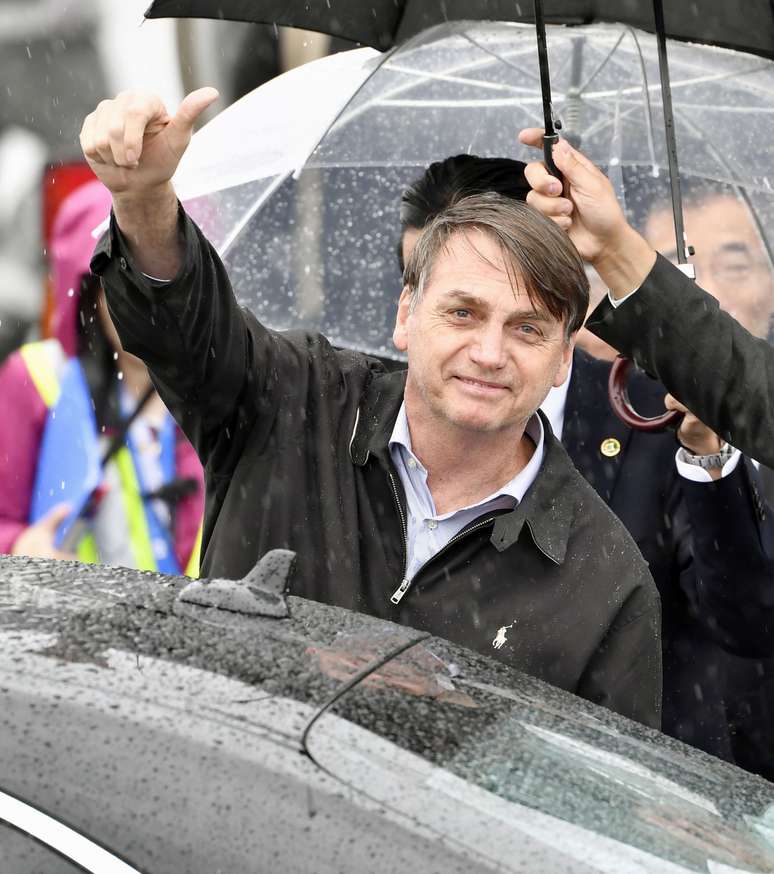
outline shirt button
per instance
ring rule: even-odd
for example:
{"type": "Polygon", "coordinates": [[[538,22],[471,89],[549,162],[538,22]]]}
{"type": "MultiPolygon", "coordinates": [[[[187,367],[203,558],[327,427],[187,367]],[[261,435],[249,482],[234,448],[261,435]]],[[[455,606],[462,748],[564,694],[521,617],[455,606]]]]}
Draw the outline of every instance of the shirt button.
{"type": "Polygon", "coordinates": [[[415,459],[410,457],[407,464],[410,469],[414,469],[417,467],[417,463],[415,459]]]}
{"type": "Polygon", "coordinates": [[[127,270],[127,262],[125,258],[121,257],[119,261],[120,268],[123,270],[127,270]]]}
{"type": "Polygon", "coordinates": [[[432,530],[436,529],[438,524],[436,520],[432,519],[427,519],[426,522],[428,529],[432,530]]]}

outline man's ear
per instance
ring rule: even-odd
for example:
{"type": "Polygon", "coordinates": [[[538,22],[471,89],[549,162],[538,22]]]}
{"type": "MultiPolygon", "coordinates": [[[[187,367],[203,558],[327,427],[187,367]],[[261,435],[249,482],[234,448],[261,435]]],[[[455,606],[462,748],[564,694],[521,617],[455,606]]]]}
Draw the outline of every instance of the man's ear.
{"type": "Polygon", "coordinates": [[[578,332],[574,332],[567,340],[563,341],[562,357],[560,364],[553,382],[553,387],[559,387],[566,381],[572,360],[574,350],[578,332]]]}
{"type": "Polygon", "coordinates": [[[393,334],[393,342],[397,350],[404,353],[408,347],[408,336],[407,323],[410,316],[410,310],[411,292],[407,286],[404,286],[400,296],[397,310],[395,327],[393,334]]]}

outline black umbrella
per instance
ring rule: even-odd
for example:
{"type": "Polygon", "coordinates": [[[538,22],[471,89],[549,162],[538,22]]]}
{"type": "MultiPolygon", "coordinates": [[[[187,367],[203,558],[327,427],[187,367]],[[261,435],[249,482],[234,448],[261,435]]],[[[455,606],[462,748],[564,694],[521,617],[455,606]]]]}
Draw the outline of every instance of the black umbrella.
{"type": "MultiPolygon", "coordinates": [[[[146,14],[147,18],[194,17],[243,21],[297,27],[322,32],[384,50],[430,27],[446,21],[469,20],[534,22],[531,0],[352,0],[208,0],[154,0],[146,14]]],[[[665,11],[666,36],[673,38],[720,46],[748,52],[774,59],[774,4],[769,0],[744,0],[743,4],[724,0],[670,0],[665,11]]],[[[623,23],[644,30],[654,31],[652,0],[544,0],[546,22],[554,24],[623,23]]]]}

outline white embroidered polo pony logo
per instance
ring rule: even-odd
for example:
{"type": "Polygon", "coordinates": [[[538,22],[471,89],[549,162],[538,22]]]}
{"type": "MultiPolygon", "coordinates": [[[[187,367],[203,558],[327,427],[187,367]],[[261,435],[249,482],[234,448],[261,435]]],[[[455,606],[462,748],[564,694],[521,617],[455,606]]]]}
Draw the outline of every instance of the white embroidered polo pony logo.
{"type": "Polygon", "coordinates": [[[506,632],[514,626],[515,620],[511,624],[499,628],[492,644],[495,649],[500,649],[507,641],[506,632]]]}

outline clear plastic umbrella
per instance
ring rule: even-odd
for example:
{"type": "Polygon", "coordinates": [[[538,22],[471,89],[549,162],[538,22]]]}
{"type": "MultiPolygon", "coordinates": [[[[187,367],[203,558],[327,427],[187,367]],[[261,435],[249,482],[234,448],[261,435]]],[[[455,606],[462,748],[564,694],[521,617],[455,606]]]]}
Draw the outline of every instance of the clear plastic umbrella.
{"type": "MultiPolygon", "coordinates": [[[[395,251],[399,232],[398,209],[400,193],[430,162],[460,153],[533,159],[516,140],[518,129],[543,123],[534,30],[530,25],[463,22],[436,27],[385,55],[364,48],[310,64],[263,86],[218,116],[195,137],[174,181],[186,206],[221,252],[240,300],[273,328],[319,328],[335,343],[392,356],[391,337],[395,305],[401,285],[395,251]]],[[[620,25],[548,29],[554,101],[566,133],[579,137],[582,149],[609,173],[633,224],[647,230],[661,209],[671,211],[655,37],[620,25]]],[[[687,179],[688,218],[695,181],[739,203],[752,225],[770,279],[774,201],[774,62],[705,45],[669,44],[675,120],[682,175],[687,179]]]]}

